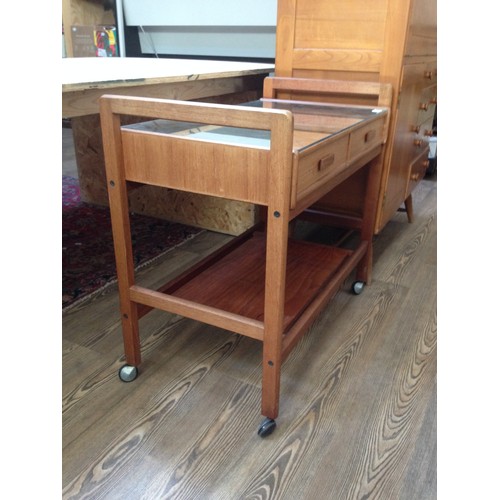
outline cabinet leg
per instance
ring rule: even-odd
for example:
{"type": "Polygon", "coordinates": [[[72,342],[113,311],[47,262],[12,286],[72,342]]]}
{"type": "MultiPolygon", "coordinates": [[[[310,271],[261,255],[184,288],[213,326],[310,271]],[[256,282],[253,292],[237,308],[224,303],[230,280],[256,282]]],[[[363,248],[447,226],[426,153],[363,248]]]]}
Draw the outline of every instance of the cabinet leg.
{"type": "Polygon", "coordinates": [[[413,204],[412,199],[412,195],[410,194],[404,202],[407,215],[408,223],[412,223],[414,219],[413,204]]]}

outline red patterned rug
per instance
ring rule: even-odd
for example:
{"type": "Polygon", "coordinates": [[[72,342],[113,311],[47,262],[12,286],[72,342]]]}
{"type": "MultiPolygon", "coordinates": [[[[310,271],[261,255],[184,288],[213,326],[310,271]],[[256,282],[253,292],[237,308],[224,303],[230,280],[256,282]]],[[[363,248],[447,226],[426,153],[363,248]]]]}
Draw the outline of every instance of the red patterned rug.
{"type": "MultiPolygon", "coordinates": [[[[62,213],[62,304],[63,308],[73,305],[102,288],[116,281],[116,271],[109,208],[94,206],[81,201],[78,181],[71,177],[63,176],[62,195],[63,202],[62,213]]],[[[135,265],[137,269],[146,265],[169,250],[186,241],[202,231],[201,229],[137,214],[131,214],[130,218],[135,265]]]]}

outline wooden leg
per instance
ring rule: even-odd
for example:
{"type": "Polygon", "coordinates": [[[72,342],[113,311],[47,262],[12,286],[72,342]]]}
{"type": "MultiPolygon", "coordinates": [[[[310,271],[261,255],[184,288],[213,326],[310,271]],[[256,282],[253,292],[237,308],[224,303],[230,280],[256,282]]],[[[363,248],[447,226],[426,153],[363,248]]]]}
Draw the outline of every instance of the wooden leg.
{"type": "Polygon", "coordinates": [[[127,364],[137,367],[141,362],[140,341],[137,303],[131,302],[129,292],[130,288],[135,282],[133,258],[128,211],[125,211],[119,214],[115,212],[113,218],[113,201],[111,202],[113,225],[113,230],[115,242],[115,250],[120,304],[120,308],[125,357],[127,364]]]}
{"type": "Polygon", "coordinates": [[[282,341],[284,318],[286,264],[288,239],[288,222],[281,214],[278,218],[273,215],[273,210],[269,210],[267,229],[266,272],[264,318],[263,361],[262,392],[262,414],[272,419],[278,418],[279,408],[280,379],[282,360],[282,341]]]}
{"type": "Polygon", "coordinates": [[[358,265],[356,275],[356,279],[367,284],[371,284],[372,272],[373,250],[372,242],[374,233],[376,209],[382,169],[382,154],[375,158],[366,166],[369,170],[366,182],[366,187],[361,230],[361,240],[367,243],[367,248],[364,256],[358,265]]]}
{"type": "Polygon", "coordinates": [[[281,353],[275,355],[266,343],[264,341],[263,367],[262,390],[262,403],[261,414],[274,420],[278,417],[279,411],[280,376],[281,368],[281,353]]]}
{"type": "Polygon", "coordinates": [[[410,194],[405,201],[405,207],[407,215],[408,222],[411,223],[413,222],[414,218],[412,195],[410,194]]]}
{"type": "Polygon", "coordinates": [[[137,310],[137,305],[129,301],[124,301],[125,303],[121,301],[122,321],[122,334],[123,338],[126,363],[137,368],[141,362],[141,354],[139,328],[137,310]]]}
{"type": "Polygon", "coordinates": [[[282,339],[283,339],[287,257],[289,229],[288,212],[288,197],[285,197],[286,203],[281,205],[269,206],[267,211],[266,240],[266,261],[264,317],[263,362],[262,393],[262,414],[267,417],[273,419],[277,418],[279,411],[280,378],[283,354],[282,349],[282,339]]]}
{"type": "Polygon", "coordinates": [[[262,388],[262,415],[274,420],[278,415],[279,409],[280,378],[283,352],[282,346],[284,323],[284,317],[288,240],[292,158],[292,121],[289,116],[281,115],[273,115],[271,130],[271,151],[269,173],[269,191],[268,196],[270,201],[267,207],[265,286],[264,301],[263,369],[262,388]]]}
{"type": "Polygon", "coordinates": [[[109,179],[112,185],[109,191],[110,207],[117,273],[123,338],[126,360],[127,364],[137,367],[141,361],[137,304],[130,300],[130,288],[135,282],[135,276],[129,214],[126,188],[123,180],[116,181],[109,179]]]}
{"type": "Polygon", "coordinates": [[[373,249],[371,240],[368,244],[364,257],[361,260],[356,270],[356,280],[367,284],[371,284],[372,276],[373,249]]]}

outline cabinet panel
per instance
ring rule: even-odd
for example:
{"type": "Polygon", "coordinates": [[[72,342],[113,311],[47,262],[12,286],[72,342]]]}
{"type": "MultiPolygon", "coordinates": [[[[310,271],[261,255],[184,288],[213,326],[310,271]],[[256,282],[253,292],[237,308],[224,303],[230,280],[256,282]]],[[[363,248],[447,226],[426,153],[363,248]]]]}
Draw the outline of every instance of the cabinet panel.
{"type": "Polygon", "coordinates": [[[420,55],[424,56],[437,54],[437,2],[434,0],[413,0],[412,5],[411,14],[409,20],[407,43],[405,54],[415,56],[420,55]]]}
{"type": "MultiPolygon", "coordinates": [[[[368,74],[380,72],[382,53],[385,39],[387,0],[372,0],[369,4],[364,0],[316,0],[312,2],[308,0],[279,0],[276,45],[276,75],[281,76],[295,76],[317,78],[319,72],[359,72],[367,75],[358,79],[377,81],[368,74]],[[309,73],[315,70],[316,74],[309,73]]],[[[339,78],[338,74],[326,75],[325,78],[339,78]]]]}
{"type": "Polygon", "coordinates": [[[366,1],[354,0],[313,0],[296,0],[296,18],[294,48],[330,48],[351,50],[357,48],[361,48],[381,51],[383,47],[385,30],[387,0],[371,0],[368,7],[366,1]]]}

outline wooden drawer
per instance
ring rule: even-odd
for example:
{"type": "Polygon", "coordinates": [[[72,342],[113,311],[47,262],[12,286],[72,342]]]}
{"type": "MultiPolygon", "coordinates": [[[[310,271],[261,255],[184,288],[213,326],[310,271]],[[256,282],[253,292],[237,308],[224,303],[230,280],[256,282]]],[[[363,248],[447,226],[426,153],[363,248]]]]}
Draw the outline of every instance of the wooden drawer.
{"type": "Polygon", "coordinates": [[[421,91],[419,98],[417,124],[421,124],[429,120],[432,120],[434,116],[435,108],[437,101],[437,85],[433,85],[425,88],[421,91]]]}
{"type": "Polygon", "coordinates": [[[412,125],[411,131],[416,133],[415,135],[424,139],[428,140],[429,137],[432,136],[433,129],[433,125],[434,115],[425,121],[417,125],[412,125]]]}
{"type": "Polygon", "coordinates": [[[352,132],[350,136],[349,150],[348,157],[350,162],[351,162],[366,152],[372,149],[374,146],[383,142],[384,130],[384,122],[381,120],[377,120],[366,125],[352,132]]]}
{"type": "Polygon", "coordinates": [[[406,193],[406,198],[410,195],[413,190],[422,179],[424,177],[429,164],[428,155],[429,150],[426,146],[424,150],[412,163],[411,162],[408,183],[406,193]]]}
{"type": "Polygon", "coordinates": [[[417,85],[421,87],[421,89],[425,88],[437,83],[437,73],[436,62],[428,63],[406,64],[403,68],[403,76],[401,84],[403,86],[409,86],[417,85]]]}
{"type": "Polygon", "coordinates": [[[413,146],[410,151],[410,158],[414,158],[420,155],[424,149],[428,148],[429,139],[432,135],[433,118],[431,117],[424,122],[420,125],[412,127],[415,133],[412,138],[413,146]]]}
{"type": "MultiPolygon", "coordinates": [[[[297,172],[296,193],[296,198],[301,199],[339,173],[345,166],[347,162],[349,139],[349,135],[345,135],[344,137],[340,138],[328,147],[322,147],[303,157],[299,156],[297,172]]],[[[292,192],[292,199],[294,198],[292,192]]]]}

